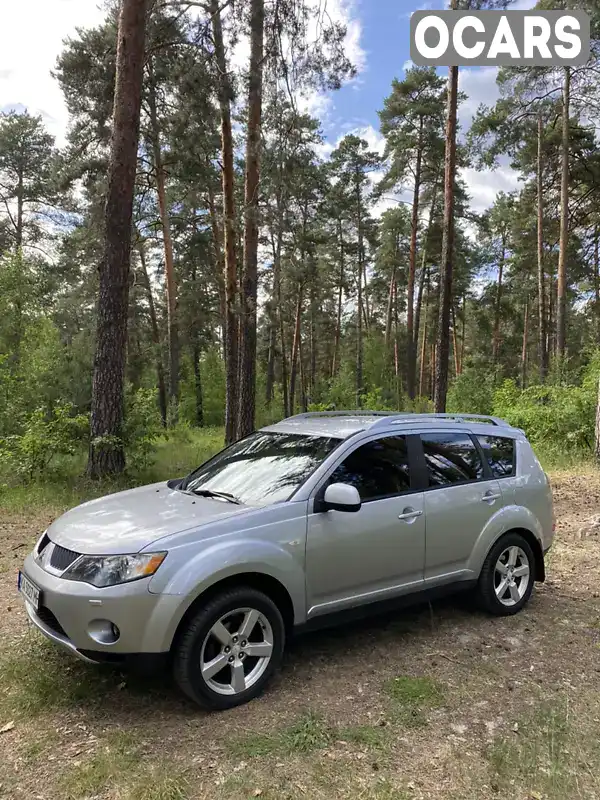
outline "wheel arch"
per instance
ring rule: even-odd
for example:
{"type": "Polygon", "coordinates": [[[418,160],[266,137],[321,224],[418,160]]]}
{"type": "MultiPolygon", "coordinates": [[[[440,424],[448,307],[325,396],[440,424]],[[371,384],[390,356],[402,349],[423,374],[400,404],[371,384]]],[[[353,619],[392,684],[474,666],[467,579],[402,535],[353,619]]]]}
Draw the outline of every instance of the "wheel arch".
{"type": "Polygon", "coordinates": [[[513,527],[508,530],[503,532],[492,544],[488,550],[487,555],[493,550],[501,539],[510,534],[519,534],[525,539],[530,546],[533,552],[535,560],[535,582],[544,583],[546,579],[544,554],[540,541],[532,531],[526,528],[520,527],[513,527]]]}
{"type": "Polygon", "coordinates": [[[535,559],[535,580],[540,583],[544,583],[546,579],[545,568],[545,561],[542,546],[539,540],[532,531],[525,528],[514,528],[506,533],[516,533],[522,536],[529,544],[533,551],[535,559]]]}
{"type": "Polygon", "coordinates": [[[268,574],[256,572],[242,572],[221,579],[208,587],[195,598],[187,608],[178,623],[172,638],[170,649],[175,647],[188,622],[196,612],[198,608],[223,592],[234,588],[247,587],[261,592],[270,598],[278,608],[283,618],[286,634],[289,635],[293,629],[295,623],[294,606],[291,596],[285,586],[276,578],[268,574]]]}

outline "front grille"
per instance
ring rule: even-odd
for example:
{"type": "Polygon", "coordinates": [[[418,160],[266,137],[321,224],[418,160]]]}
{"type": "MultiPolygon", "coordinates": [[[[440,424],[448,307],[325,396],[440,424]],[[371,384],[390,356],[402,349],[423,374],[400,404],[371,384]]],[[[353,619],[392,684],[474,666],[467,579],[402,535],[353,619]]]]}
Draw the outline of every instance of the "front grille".
{"type": "Polygon", "coordinates": [[[63,636],[67,636],[64,630],[53,613],[46,606],[41,606],[37,611],[37,615],[42,622],[48,627],[57,633],[63,636]]]}
{"type": "Polygon", "coordinates": [[[50,558],[50,566],[54,569],[61,572],[69,568],[80,556],[80,554],[62,547],[58,545],[54,545],[54,548],[50,558]]]}

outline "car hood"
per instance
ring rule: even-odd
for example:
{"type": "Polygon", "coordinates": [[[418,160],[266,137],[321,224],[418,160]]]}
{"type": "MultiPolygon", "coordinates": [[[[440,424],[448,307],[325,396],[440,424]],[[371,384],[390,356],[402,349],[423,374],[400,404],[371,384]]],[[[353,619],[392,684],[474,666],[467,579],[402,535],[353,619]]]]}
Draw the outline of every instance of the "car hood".
{"type": "Polygon", "coordinates": [[[72,551],[84,554],[116,554],[135,553],[157,540],[169,535],[204,526],[211,522],[248,511],[249,507],[235,505],[222,500],[197,497],[169,488],[165,482],[110,495],[81,505],[69,511],[52,523],[47,532],[51,541],[72,551]]]}

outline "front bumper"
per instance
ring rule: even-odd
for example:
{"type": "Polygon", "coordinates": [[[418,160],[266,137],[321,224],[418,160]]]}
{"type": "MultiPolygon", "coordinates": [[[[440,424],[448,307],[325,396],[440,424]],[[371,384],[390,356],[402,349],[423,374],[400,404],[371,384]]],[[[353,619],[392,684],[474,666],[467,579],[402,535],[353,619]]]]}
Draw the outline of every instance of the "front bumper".
{"type": "Polygon", "coordinates": [[[41,591],[40,610],[36,611],[30,603],[23,599],[29,620],[44,636],[82,660],[90,662],[119,662],[132,654],[156,654],[168,652],[171,644],[173,620],[177,615],[182,597],[152,594],[147,590],[150,578],[117,586],[98,589],[86,583],[68,580],[52,575],[41,568],[31,554],[26,559],[23,572],[41,591]],[[93,637],[93,623],[99,620],[106,620],[119,628],[120,636],[115,643],[102,643],[93,637]]]}

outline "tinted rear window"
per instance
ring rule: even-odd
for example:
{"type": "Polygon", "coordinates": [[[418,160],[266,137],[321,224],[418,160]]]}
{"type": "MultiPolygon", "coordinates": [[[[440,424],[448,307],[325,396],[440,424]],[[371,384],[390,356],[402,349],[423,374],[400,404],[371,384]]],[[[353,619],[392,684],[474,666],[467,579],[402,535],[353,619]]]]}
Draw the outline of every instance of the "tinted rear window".
{"type": "Polygon", "coordinates": [[[515,473],[516,462],[515,457],[515,440],[503,437],[485,436],[477,436],[495,478],[513,477],[515,473]]]}
{"type": "Polygon", "coordinates": [[[459,483],[466,483],[481,480],[484,472],[483,465],[478,451],[471,437],[467,434],[441,433],[434,433],[421,435],[429,480],[429,487],[441,487],[459,483]]]}

